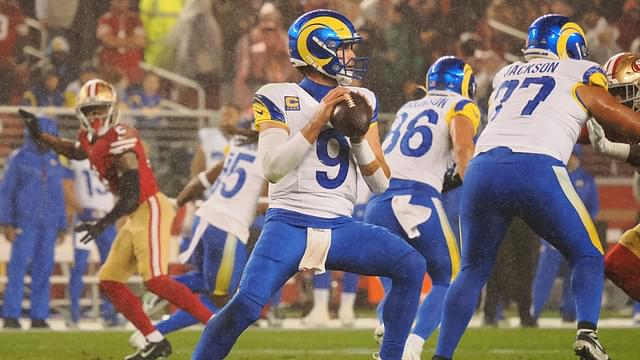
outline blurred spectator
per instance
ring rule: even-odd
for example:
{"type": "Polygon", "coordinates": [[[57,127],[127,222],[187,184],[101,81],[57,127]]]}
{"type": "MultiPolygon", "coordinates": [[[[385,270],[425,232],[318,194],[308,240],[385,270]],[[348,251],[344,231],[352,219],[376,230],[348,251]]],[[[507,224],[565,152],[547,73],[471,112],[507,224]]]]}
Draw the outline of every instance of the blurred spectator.
{"type": "Polygon", "coordinates": [[[138,14],[129,10],[129,0],[111,0],[110,5],[110,11],[100,17],[96,32],[96,36],[101,42],[102,47],[99,56],[101,66],[106,67],[110,66],[122,69],[126,75],[130,84],[138,84],[142,79],[143,74],[138,64],[143,58],[142,50],[145,45],[145,32],[142,23],[138,14]]]}
{"type": "Polygon", "coordinates": [[[71,64],[69,55],[70,47],[68,41],[64,38],[60,36],[57,36],[52,39],[49,49],[48,59],[50,64],[58,75],[60,82],[60,88],[65,88],[72,81],[75,76],[76,70],[75,72],[71,64]]]}
{"type": "Polygon", "coordinates": [[[35,85],[29,90],[24,93],[23,98],[23,104],[30,106],[64,106],[64,94],[60,84],[60,80],[58,75],[54,69],[46,65],[42,71],[42,76],[37,79],[35,85]]]}
{"type": "Polygon", "coordinates": [[[594,7],[586,10],[582,18],[581,24],[585,30],[587,41],[590,51],[590,60],[598,63],[603,64],[613,55],[623,51],[621,47],[617,43],[620,33],[616,27],[610,24],[604,16],[601,16],[600,8],[594,7]]]}
{"type": "Polygon", "coordinates": [[[144,58],[145,62],[155,65],[159,65],[159,58],[164,50],[166,37],[175,24],[184,6],[186,0],[174,0],[170,1],[162,0],[141,0],[139,4],[140,13],[140,17],[144,26],[146,39],[144,50],[144,58]]]}
{"type": "Polygon", "coordinates": [[[148,116],[140,117],[136,117],[136,126],[148,127],[159,126],[159,118],[154,116],[154,111],[159,109],[162,98],[159,92],[160,90],[160,78],[154,73],[147,72],[144,77],[142,87],[136,87],[127,95],[126,104],[132,109],[140,109],[148,112],[148,116]]]}
{"type": "MultiPolygon", "coordinates": [[[[563,255],[554,247],[542,238],[541,250],[533,286],[533,297],[532,316],[536,323],[550,295],[556,275],[562,276],[563,282],[562,300],[560,311],[563,321],[573,322],[576,318],[576,311],[575,298],[571,286],[571,271],[567,262],[563,255]]],[[[580,158],[582,153],[580,145],[576,145],[567,165],[569,176],[574,188],[592,219],[596,217],[599,211],[599,196],[594,177],[582,168],[580,158]]]]}
{"type": "Polygon", "coordinates": [[[55,37],[60,36],[67,38],[75,17],[78,8],[79,0],[35,0],[35,14],[40,23],[46,30],[48,43],[50,43],[55,37]]]}
{"type": "Polygon", "coordinates": [[[632,43],[640,34],[640,0],[627,0],[624,4],[622,17],[615,23],[620,33],[618,40],[618,45],[625,51],[631,48],[632,43]]]}
{"type": "Polygon", "coordinates": [[[68,107],[75,107],[76,103],[76,96],[83,84],[92,79],[99,78],[98,72],[96,68],[89,63],[84,63],[86,64],[81,65],[79,73],[78,78],[69,84],[64,91],[64,95],[65,101],[64,105],[68,107]]]}
{"type": "Polygon", "coordinates": [[[27,35],[27,28],[24,22],[24,17],[20,8],[11,1],[7,0],[0,0],[0,104],[6,104],[10,103],[12,85],[15,81],[16,75],[16,61],[17,51],[21,48],[17,45],[21,38],[27,35]]]}
{"type": "MultiPolygon", "coordinates": [[[[208,108],[219,108],[219,95],[220,81],[222,77],[223,39],[223,33],[213,13],[211,0],[188,0],[175,25],[167,37],[167,52],[163,59],[163,67],[199,82],[206,92],[208,108]]],[[[196,99],[193,95],[189,94],[191,99],[196,99]]]]}
{"type": "Polygon", "coordinates": [[[287,33],[283,27],[281,14],[272,3],[267,2],[261,7],[257,25],[246,35],[241,38],[236,47],[236,59],[238,60],[234,82],[234,94],[233,101],[242,109],[248,107],[256,90],[266,83],[285,82],[297,79],[297,71],[290,65],[287,33]]]}
{"type": "MultiPolygon", "coordinates": [[[[63,170],[56,154],[40,141],[33,141],[25,130],[25,143],[10,158],[0,189],[0,224],[7,240],[12,243],[11,256],[7,270],[8,282],[5,291],[3,314],[5,328],[20,328],[19,320],[24,292],[24,279],[28,270],[31,276],[31,328],[49,328],[46,320],[49,316],[50,283],[49,279],[52,273],[54,261],[54,247],[64,239],[64,232],[67,227],[62,183],[63,179],[63,170]]],[[[39,125],[43,132],[54,134],[58,133],[57,125],[52,120],[39,118],[39,125]]]]}

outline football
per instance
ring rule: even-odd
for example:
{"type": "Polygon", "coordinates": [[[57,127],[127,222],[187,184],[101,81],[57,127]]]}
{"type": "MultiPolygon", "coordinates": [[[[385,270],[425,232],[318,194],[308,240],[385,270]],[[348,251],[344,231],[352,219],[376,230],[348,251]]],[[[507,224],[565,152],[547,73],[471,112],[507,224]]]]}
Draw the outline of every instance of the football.
{"type": "Polygon", "coordinates": [[[371,117],[372,119],[372,109],[368,102],[363,96],[358,93],[352,91],[346,94],[347,99],[337,103],[333,110],[330,121],[333,127],[349,137],[361,137],[368,131],[371,117]]]}

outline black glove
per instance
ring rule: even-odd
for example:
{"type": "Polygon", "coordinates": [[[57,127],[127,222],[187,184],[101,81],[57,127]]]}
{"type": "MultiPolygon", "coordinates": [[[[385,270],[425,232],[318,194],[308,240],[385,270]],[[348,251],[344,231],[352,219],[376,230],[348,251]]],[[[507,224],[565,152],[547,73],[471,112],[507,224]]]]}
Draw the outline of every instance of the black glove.
{"type": "Polygon", "coordinates": [[[83,222],[75,227],[75,232],[87,232],[80,240],[81,243],[86,244],[93,240],[96,240],[103,231],[105,230],[106,226],[100,222],[83,222]]]}
{"type": "Polygon", "coordinates": [[[22,109],[19,109],[19,114],[22,118],[30,134],[33,139],[40,139],[42,133],[35,114],[34,114],[22,109]]]}
{"type": "Polygon", "coordinates": [[[456,167],[450,169],[445,173],[442,190],[442,193],[445,193],[454,189],[462,185],[462,180],[457,171],[456,167]]]}

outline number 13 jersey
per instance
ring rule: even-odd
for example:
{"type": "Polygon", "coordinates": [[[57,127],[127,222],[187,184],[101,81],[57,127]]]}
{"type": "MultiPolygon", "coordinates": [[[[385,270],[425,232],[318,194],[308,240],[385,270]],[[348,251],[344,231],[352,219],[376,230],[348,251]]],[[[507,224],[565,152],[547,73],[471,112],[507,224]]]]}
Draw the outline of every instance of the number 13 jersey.
{"type": "Polygon", "coordinates": [[[592,85],[607,88],[606,74],[598,64],[586,60],[535,58],[526,63],[516,62],[499,71],[492,82],[494,90],[489,101],[488,125],[479,137],[476,147],[476,154],[484,152],[496,147],[505,146],[516,152],[532,153],[548,155],[561,161],[566,164],[583,126],[589,116],[588,111],[575,91],[579,86],[592,85]]]}
{"type": "MultiPolygon", "coordinates": [[[[349,140],[340,132],[328,126],[320,134],[298,166],[278,182],[269,186],[269,207],[283,209],[324,218],[334,218],[340,216],[352,216],[356,195],[356,163],[350,152],[349,140]]],[[[276,122],[288,128],[290,139],[309,123],[317,113],[321,96],[328,88],[318,84],[312,85],[315,96],[295,83],[266,84],[254,95],[253,108],[257,129],[263,123],[276,122]]],[[[354,87],[346,87],[365,96],[372,108],[377,110],[375,96],[369,89],[354,87]]],[[[377,111],[374,110],[372,122],[377,121],[377,111]]],[[[311,84],[308,79],[305,84],[311,84]]]]}

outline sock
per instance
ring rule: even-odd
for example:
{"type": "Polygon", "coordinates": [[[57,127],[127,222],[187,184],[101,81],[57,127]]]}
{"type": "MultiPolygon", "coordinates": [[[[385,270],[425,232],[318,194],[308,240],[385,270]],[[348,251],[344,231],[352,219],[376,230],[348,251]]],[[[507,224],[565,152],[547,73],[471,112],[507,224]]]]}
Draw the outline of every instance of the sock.
{"type": "Polygon", "coordinates": [[[259,318],[262,306],[249,298],[239,291],[232,299],[218,314],[207,323],[198,343],[192,355],[192,360],[223,359],[229,352],[242,332],[259,318]]]}
{"type": "MultiPolygon", "coordinates": [[[[165,335],[178,330],[186,328],[199,322],[195,317],[184,310],[180,309],[174,313],[167,319],[162,321],[156,325],[157,330],[162,334],[165,335]]],[[[208,296],[201,294],[199,297],[200,301],[213,313],[217,312],[218,309],[216,307],[208,296]]]]}
{"type": "Polygon", "coordinates": [[[585,321],[580,321],[577,326],[579,334],[581,332],[588,332],[595,331],[598,329],[597,328],[596,324],[585,321]]]}
{"type": "Polygon", "coordinates": [[[407,340],[405,347],[411,347],[417,349],[421,352],[425,342],[425,339],[414,333],[410,334],[407,340]]]}
{"type": "Polygon", "coordinates": [[[327,309],[328,311],[329,301],[329,289],[315,289],[313,290],[313,294],[314,302],[313,309],[317,308],[322,309],[327,309]]]}
{"type": "Polygon", "coordinates": [[[383,359],[399,359],[403,356],[403,351],[409,332],[417,311],[424,273],[426,266],[424,257],[416,251],[409,253],[405,256],[401,258],[395,266],[393,272],[390,276],[392,280],[392,284],[391,289],[387,295],[383,311],[383,316],[385,329],[385,333],[380,351],[380,357],[383,359]]]}
{"type": "Polygon", "coordinates": [[[446,284],[433,284],[432,288],[428,295],[418,309],[418,313],[415,326],[412,333],[417,335],[423,339],[428,339],[439,325],[441,320],[444,301],[449,284],[445,283],[446,284]]]}
{"type": "Polygon", "coordinates": [[[618,243],[610,249],[605,258],[605,269],[607,277],[612,280],[615,284],[636,301],[640,301],[640,258],[622,244],[618,243]]]}
{"type": "Polygon", "coordinates": [[[193,315],[199,322],[206,323],[212,315],[211,311],[199,301],[198,297],[183,284],[176,281],[166,275],[160,275],[148,280],[145,284],[148,289],[157,295],[193,315]]]}
{"type": "Polygon", "coordinates": [[[572,273],[572,287],[575,295],[576,303],[577,322],[587,322],[593,324],[597,324],[599,319],[604,281],[600,280],[604,278],[604,262],[602,256],[581,256],[571,261],[572,273]]]}
{"type": "Polygon", "coordinates": [[[117,311],[123,314],[123,316],[133,324],[144,336],[148,335],[156,330],[149,319],[144,312],[142,306],[140,299],[134,295],[132,291],[123,283],[112,281],[100,281],[100,290],[111,302],[117,311]]]}
{"type": "Polygon", "coordinates": [[[151,333],[145,336],[148,342],[152,343],[156,343],[162,341],[164,338],[162,334],[157,330],[156,330],[151,333]]]}
{"type": "Polygon", "coordinates": [[[356,296],[356,294],[354,293],[347,293],[343,292],[341,293],[340,306],[340,312],[344,311],[341,309],[349,309],[351,312],[353,308],[356,296]]]}

